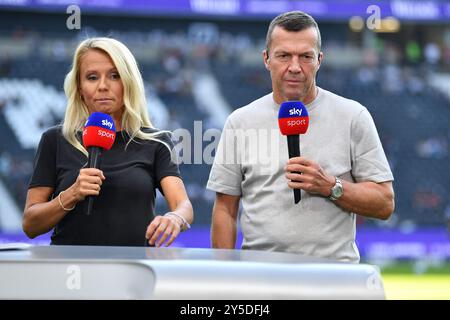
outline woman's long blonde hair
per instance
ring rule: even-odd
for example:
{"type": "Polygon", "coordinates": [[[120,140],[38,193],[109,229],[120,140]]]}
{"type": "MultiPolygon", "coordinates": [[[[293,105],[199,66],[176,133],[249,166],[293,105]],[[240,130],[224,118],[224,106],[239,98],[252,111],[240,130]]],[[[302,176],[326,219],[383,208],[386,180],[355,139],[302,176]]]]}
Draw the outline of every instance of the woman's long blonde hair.
{"type": "Polygon", "coordinates": [[[122,117],[122,128],[131,138],[130,142],[136,138],[159,141],[167,146],[167,144],[155,137],[163,132],[147,133],[142,131],[141,128],[154,128],[148,116],[143,80],[136,61],[133,55],[130,51],[123,43],[111,38],[101,37],[85,39],[80,43],[75,52],[71,71],[65,76],[64,87],[65,93],[68,99],[62,130],[64,136],[70,144],[87,156],[88,152],[83,146],[77,138],[77,133],[81,132],[89,115],[88,108],[81,98],[80,91],[80,65],[83,55],[89,50],[101,50],[110,56],[120,76],[124,89],[124,111],[122,117]]]}

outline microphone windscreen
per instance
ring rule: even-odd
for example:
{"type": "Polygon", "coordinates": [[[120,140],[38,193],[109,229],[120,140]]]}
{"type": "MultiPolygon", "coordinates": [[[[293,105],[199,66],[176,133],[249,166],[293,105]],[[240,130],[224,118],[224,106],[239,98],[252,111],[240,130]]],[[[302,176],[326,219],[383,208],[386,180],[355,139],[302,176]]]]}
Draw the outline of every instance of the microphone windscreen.
{"type": "Polygon", "coordinates": [[[278,122],[280,131],[282,135],[297,135],[306,133],[309,125],[309,118],[307,110],[304,104],[300,101],[288,101],[282,103],[279,110],[278,117],[278,122]]]}
{"type": "Polygon", "coordinates": [[[89,117],[85,125],[83,132],[83,143],[85,148],[92,147],[99,147],[108,150],[111,148],[115,141],[116,131],[113,119],[110,115],[98,112],[93,112],[89,117]]]}

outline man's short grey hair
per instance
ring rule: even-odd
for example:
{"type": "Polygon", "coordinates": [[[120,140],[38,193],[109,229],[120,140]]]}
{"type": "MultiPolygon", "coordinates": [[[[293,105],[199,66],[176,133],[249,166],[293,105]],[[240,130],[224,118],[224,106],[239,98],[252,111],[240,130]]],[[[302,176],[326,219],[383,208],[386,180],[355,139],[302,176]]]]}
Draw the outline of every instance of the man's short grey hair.
{"type": "Polygon", "coordinates": [[[282,28],[287,31],[300,31],[311,28],[315,28],[317,32],[317,48],[320,53],[321,49],[321,37],[319,28],[316,22],[313,17],[308,14],[301,11],[290,11],[292,12],[283,13],[274,18],[271,22],[269,26],[266,38],[266,49],[268,53],[271,43],[272,33],[276,26],[280,26],[282,28]]]}

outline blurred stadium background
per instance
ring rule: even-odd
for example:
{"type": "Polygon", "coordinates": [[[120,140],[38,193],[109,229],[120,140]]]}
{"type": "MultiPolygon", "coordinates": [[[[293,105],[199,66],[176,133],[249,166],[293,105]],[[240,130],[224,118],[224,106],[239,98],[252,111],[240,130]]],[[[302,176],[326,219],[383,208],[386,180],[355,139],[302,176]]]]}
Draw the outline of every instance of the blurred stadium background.
{"type": "MultiPolygon", "coordinates": [[[[208,129],[221,129],[228,113],[271,91],[269,76],[262,63],[261,51],[264,47],[266,30],[271,19],[281,12],[296,9],[306,11],[315,17],[321,29],[325,59],[318,76],[319,86],[360,102],[370,110],[374,118],[395,177],[396,212],[387,222],[358,218],[357,240],[363,261],[379,265],[383,272],[388,298],[450,298],[450,169],[450,1],[438,0],[345,1],[194,0],[116,1],[0,0],[0,242],[29,242],[37,244],[49,244],[49,234],[30,240],[21,231],[21,216],[36,149],[41,133],[49,127],[61,122],[66,107],[62,81],[70,68],[73,51],[80,40],[93,36],[111,36],[124,42],[137,57],[147,90],[149,110],[156,127],[172,130],[184,128],[190,131],[194,140],[208,129]],[[65,11],[74,2],[81,10],[80,29],[69,29],[66,25],[72,14],[65,11]],[[374,28],[373,14],[381,14],[381,23],[374,28]],[[194,133],[194,121],[201,121],[201,128],[194,133]]],[[[214,193],[204,190],[211,165],[202,163],[181,165],[181,171],[195,210],[195,223],[192,231],[181,236],[174,245],[189,247],[209,247],[209,229],[214,193]]],[[[159,194],[156,212],[164,213],[167,207],[159,194]]],[[[212,142],[205,140],[203,148],[212,142]]]]}

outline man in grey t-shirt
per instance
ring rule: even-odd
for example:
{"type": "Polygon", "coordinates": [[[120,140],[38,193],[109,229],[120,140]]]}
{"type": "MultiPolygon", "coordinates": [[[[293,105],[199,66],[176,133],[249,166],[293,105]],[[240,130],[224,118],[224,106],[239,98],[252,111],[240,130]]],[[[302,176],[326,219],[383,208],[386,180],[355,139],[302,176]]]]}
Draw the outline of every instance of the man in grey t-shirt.
{"type": "Polygon", "coordinates": [[[393,177],[387,161],[374,123],[366,108],[354,101],[343,98],[316,86],[315,78],[323,59],[319,29],[313,18],[302,12],[297,11],[283,14],[275,18],[270,24],[266,41],[267,47],[263,54],[265,65],[271,75],[273,92],[233,112],[228,118],[223,131],[209,179],[207,187],[216,192],[212,225],[212,245],[216,248],[234,248],[236,243],[237,217],[241,198],[243,210],[240,221],[244,238],[242,249],[250,249],[291,252],[321,257],[326,257],[341,261],[359,262],[359,253],[355,243],[355,214],[378,219],[388,219],[394,209],[393,177]],[[289,159],[286,138],[279,133],[277,115],[281,102],[299,100],[306,105],[310,118],[308,133],[300,136],[301,156],[289,159]],[[295,205],[291,188],[301,189],[302,201],[295,205]]]}

